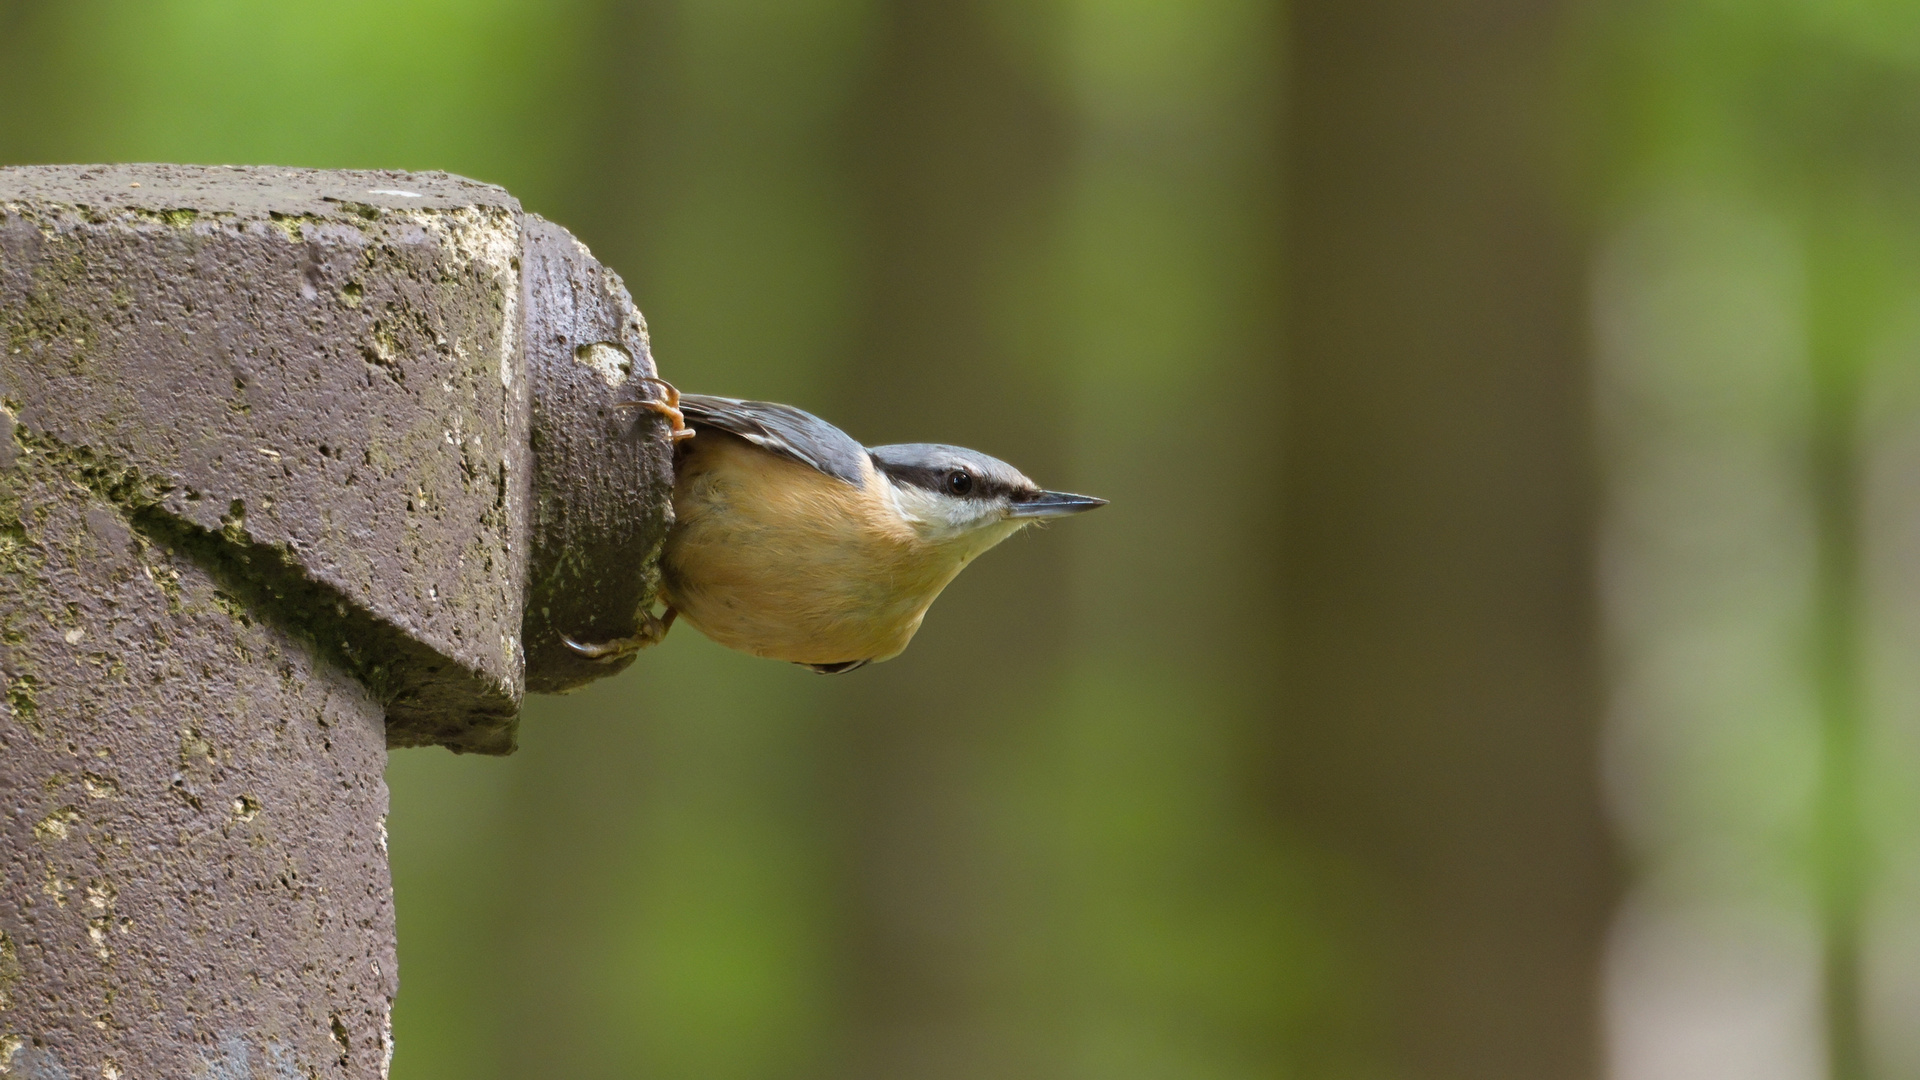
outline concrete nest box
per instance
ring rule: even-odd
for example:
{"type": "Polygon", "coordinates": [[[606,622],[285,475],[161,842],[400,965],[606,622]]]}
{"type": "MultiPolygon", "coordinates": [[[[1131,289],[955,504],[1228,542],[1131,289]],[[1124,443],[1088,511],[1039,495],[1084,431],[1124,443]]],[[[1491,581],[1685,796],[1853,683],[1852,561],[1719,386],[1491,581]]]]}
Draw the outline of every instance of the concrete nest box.
{"type": "Polygon", "coordinates": [[[504,190],[443,174],[146,166],[0,168],[0,790],[6,793],[0,905],[0,1075],[192,1075],[228,1067],[381,1073],[393,976],[381,774],[387,746],[441,745],[461,752],[510,753],[523,694],[564,691],[620,669],[575,656],[560,640],[630,637],[653,596],[671,486],[671,452],[659,417],[615,405],[643,395],[635,377],[654,375],[644,322],[619,280],[562,229],[524,211],[504,190]],[[175,976],[188,956],[211,965],[190,980],[175,976]]]}

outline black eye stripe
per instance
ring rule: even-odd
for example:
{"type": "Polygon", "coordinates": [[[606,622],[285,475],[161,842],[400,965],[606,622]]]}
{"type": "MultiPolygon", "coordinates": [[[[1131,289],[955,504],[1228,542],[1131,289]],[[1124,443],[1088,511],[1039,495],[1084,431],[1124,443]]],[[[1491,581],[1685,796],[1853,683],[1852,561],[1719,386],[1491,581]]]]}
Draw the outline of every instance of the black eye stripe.
{"type": "Polygon", "coordinates": [[[1012,494],[1011,487],[990,477],[952,466],[938,467],[913,465],[909,466],[882,462],[876,459],[875,463],[878,468],[896,482],[910,485],[931,492],[951,497],[959,494],[948,484],[956,472],[971,477],[969,488],[964,497],[975,499],[988,499],[1012,494]]]}

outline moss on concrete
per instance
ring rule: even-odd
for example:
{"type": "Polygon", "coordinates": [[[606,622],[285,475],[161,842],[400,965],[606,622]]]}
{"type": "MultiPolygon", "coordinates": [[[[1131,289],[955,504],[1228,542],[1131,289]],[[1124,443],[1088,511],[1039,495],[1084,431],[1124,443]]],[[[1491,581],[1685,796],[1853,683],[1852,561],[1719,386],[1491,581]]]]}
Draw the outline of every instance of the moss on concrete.
{"type": "Polygon", "coordinates": [[[0,1010],[10,1008],[13,1003],[14,989],[23,977],[23,971],[16,946],[4,930],[0,930],[0,1010]]]}
{"type": "Polygon", "coordinates": [[[12,715],[37,737],[44,737],[47,733],[44,724],[39,717],[38,691],[39,681],[32,673],[19,672],[6,677],[5,697],[12,715]]]}
{"type": "MultiPolygon", "coordinates": [[[[262,619],[312,647],[322,658],[355,674],[392,713],[405,715],[409,701],[419,695],[420,681],[445,668],[445,663],[401,630],[372,616],[337,589],[312,579],[288,550],[255,541],[247,531],[244,502],[233,499],[218,531],[206,529],[164,510],[164,499],[174,488],[90,447],[70,445],[16,423],[14,437],[31,468],[53,474],[114,508],[145,543],[200,566],[217,584],[215,607],[243,625],[262,619]]],[[[38,719],[37,678],[18,672],[7,681],[6,698],[16,717],[39,735],[46,734],[38,719]]],[[[502,717],[474,716],[472,727],[501,724],[500,747],[479,739],[470,748],[500,752],[511,745],[510,714],[502,717]]],[[[149,573],[164,591],[171,576],[177,598],[177,575],[149,565],[149,573]]],[[[22,549],[31,548],[30,530],[21,524],[18,538],[22,549]]],[[[421,733],[418,743],[437,742],[438,735],[421,733]]],[[[412,744],[403,732],[398,742],[412,744]]]]}

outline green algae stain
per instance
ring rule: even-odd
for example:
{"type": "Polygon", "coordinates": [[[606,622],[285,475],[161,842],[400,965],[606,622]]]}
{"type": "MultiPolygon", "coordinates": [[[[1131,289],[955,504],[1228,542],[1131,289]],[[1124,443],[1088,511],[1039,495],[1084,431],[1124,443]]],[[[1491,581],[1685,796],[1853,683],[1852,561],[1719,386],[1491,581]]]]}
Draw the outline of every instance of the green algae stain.
{"type": "Polygon", "coordinates": [[[46,733],[44,724],[39,717],[38,691],[40,687],[40,681],[32,674],[23,673],[6,677],[5,698],[11,713],[36,736],[44,737],[46,733]]]}
{"type": "Polygon", "coordinates": [[[216,764],[218,760],[214,745],[203,736],[197,728],[188,725],[181,733],[178,755],[179,765],[184,769],[190,769],[201,763],[216,764]]]}
{"type": "Polygon", "coordinates": [[[304,226],[320,224],[327,219],[313,214],[289,214],[269,211],[269,217],[272,225],[284,234],[290,242],[299,243],[304,240],[304,226]]]}
{"type": "Polygon", "coordinates": [[[236,498],[231,501],[227,513],[221,517],[221,534],[229,543],[246,544],[250,539],[245,527],[246,509],[244,501],[236,498]]]}
{"type": "Polygon", "coordinates": [[[216,589],[212,595],[211,602],[214,607],[224,613],[235,622],[243,626],[252,626],[254,621],[247,607],[243,602],[223,591],[216,589]]]}
{"type": "Polygon", "coordinates": [[[0,1011],[9,1008],[14,1004],[14,988],[24,979],[24,971],[18,956],[17,947],[4,930],[0,930],[0,1011]]]}
{"type": "Polygon", "coordinates": [[[134,208],[130,212],[133,217],[139,220],[183,229],[188,227],[201,215],[199,210],[191,208],[172,208],[156,210],[145,208],[134,208]]]}
{"type": "Polygon", "coordinates": [[[41,561],[29,539],[25,524],[20,518],[17,499],[0,498],[0,575],[27,579],[39,566],[41,561]]]}
{"type": "Polygon", "coordinates": [[[19,354],[28,350],[64,343],[70,345],[77,354],[93,336],[93,323],[83,315],[65,309],[57,300],[53,289],[30,291],[22,304],[8,312],[4,328],[9,353],[19,354]]]}

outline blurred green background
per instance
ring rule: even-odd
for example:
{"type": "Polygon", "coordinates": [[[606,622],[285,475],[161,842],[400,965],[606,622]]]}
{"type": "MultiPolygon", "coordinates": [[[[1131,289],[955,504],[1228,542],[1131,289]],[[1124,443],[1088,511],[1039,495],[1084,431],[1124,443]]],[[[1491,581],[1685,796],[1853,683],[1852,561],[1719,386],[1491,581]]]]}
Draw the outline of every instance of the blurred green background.
{"type": "Polygon", "coordinates": [[[366,0],[0,0],[0,164],[148,160],[448,170],[503,185],[621,271],[650,322],[661,372],[685,389],[791,401],[869,442],[949,440],[1008,458],[1044,484],[1112,498],[1101,513],[1015,539],[955,583],[901,659],[837,679],[727,653],[684,628],[617,679],[527,707],[518,755],[499,760],[399,751],[388,769],[401,972],[396,1078],[1327,1080],[1887,1080],[1920,1077],[1920,3],[1915,0],[366,0]]]}

